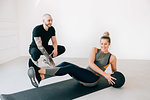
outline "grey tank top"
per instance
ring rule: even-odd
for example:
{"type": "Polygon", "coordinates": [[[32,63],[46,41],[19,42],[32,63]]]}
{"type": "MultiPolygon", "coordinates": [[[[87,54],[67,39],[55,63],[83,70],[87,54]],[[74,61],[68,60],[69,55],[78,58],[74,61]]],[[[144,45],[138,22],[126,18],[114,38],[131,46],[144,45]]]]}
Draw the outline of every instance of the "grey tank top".
{"type": "MultiPolygon", "coordinates": [[[[96,54],[94,63],[102,70],[105,71],[109,64],[110,56],[111,58],[111,53],[104,53],[99,49],[97,49],[97,53],[96,54]]],[[[88,70],[92,71],[92,72],[101,76],[101,75],[96,72],[88,66],[87,69],[88,70]]]]}

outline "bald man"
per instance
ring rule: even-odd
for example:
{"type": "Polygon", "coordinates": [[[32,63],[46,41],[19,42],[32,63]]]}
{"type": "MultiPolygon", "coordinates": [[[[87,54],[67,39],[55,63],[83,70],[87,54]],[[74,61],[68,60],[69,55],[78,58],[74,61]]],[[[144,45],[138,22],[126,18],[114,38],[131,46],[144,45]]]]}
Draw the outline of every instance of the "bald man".
{"type": "Polygon", "coordinates": [[[51,66],[55,66],[55,64],[52,58],[53,58],[65,52],[65,47],[60,45],[57,45],[57,42],[55,34],[55,30],[53,26],[52,27],[52,22],[53,20],[51,15],[49,14],[44,14],[43,17],[43,24],[36,26],[33,30],[32,39],[32,43],[30,44],[29,51],[30,56],[31,54],[31,59],[29,60],[32,60],[37,66],[38,62],[38,60],[42,54],[43,55],[46,57],[45,62],[51,66]],[[48,43],[51,38],[52,45],[48,45],[48,43]]]}

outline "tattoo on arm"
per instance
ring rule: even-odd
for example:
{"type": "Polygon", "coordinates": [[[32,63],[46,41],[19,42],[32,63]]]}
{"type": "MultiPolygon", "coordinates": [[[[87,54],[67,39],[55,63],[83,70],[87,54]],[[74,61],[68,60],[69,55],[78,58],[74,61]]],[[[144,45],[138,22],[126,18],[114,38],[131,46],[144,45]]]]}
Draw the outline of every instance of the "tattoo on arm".
{"type": "Polygon", "coordinates": [[[38,48],[45,57],[49,59],[50,62],[53,60],[50,58],[48,53],[44,47],[43,48],[41,37],[34,37],[34,39],[38,48]]]}

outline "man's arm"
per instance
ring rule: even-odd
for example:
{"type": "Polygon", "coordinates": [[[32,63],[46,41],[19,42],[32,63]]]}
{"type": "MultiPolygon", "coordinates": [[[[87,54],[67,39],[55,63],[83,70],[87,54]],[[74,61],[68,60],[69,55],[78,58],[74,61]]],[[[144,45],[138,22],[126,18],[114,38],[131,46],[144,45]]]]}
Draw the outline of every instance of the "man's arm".
{"type": "Polygon", "coordinates": [[[50,62],[53,62],[52,58],[50,58],[48,53],[44,47],[43,48],[41,37],[34,37],[35,42],[38,48],[44,56],[48,59],[49,59],[50,62]]]}
{"type": "Polygon", "coordinates": [[[52,36],[51,40],[52,42],[52,46],[53,44],[54,49],[52,53],[53,53],[53,57],[56,57],[57,55],[57,43],[56,36],[52,36]]]}

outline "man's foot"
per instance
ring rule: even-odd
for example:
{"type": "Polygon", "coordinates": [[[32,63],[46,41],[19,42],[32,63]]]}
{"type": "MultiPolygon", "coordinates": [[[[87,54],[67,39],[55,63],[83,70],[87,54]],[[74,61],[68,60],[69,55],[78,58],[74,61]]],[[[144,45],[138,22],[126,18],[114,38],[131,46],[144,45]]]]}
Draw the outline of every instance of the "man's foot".
{"type": "Polygon", "coordinates": [[[32,84],[34,87],[38,87],[39,85],[39,83],[36,77],[36,73],[33,67],[30,67],[28,70],[28,75],[32,84]]]}

